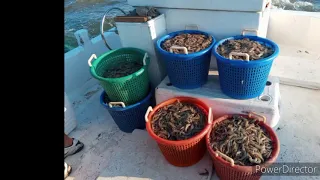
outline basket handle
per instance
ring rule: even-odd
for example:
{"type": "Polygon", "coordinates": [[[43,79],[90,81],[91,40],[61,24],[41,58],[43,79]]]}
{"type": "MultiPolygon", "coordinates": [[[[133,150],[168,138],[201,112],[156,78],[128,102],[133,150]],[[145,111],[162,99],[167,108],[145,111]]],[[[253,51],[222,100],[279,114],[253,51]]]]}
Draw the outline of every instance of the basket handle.
{"type": "Polygon", "coordinates": [[[209,110],[208,119],[208,124],[212,124],[212,109],[210,106],[209,110]]]}
{"type": "Polygon", "coordinates": [[[183,50],[184,52],[184,54],[188,54],[188,51],[186,47],[176,46],[171,46],[169,50],[170,50],[171,53],[173,53],[173,49],[183,50]]]}
{"type": "Polygon", "coordinates": [[[234,160],[228,156],[224,154],[217,150],[215,154],[216,157],[220,156],[224,158],[225,160],[230,162],[232,167],[234,166],[234,160]]]}
{"type": "Polygon", "coordinates": [[[88,64],[90,68],[92,65],[92,63],[91,63],[94,57],[94,59],[97,59],[97,56],[94,54],[92,54],[88,61],[88,64]]]}
{"type": "Polygon", "coordinates": [[[108,103],[110,108],[114,107],[112,106],[115,105],[121,105],[123,108],[126,107],[124,103],[125,102],[110,102],[108,103]]]}
{"type": "Polygon", "coordinates": [[[146,63],[146,58],[148,58],[148,54],[146,53],[145,52],[143,59],[143,64],[145,67],[146,63]]]}
{"type": "Polygon", "coordinates": [[[233,54],[234,55],[239,56],[244,56],[246,59],[243,61],[248,61],[249,63],[249,54],[245,53],[235,52],[231,52],[229,55],[229,59],[233,60],[232,59],[233,54]]]}
{"type": "Polygon", "coordinates": [[[258,119],[258,120],[263,122],[266,123],[266,117],[262,115],[258,114],[254,112],[249,112],[248,115],[249,118],[254,118],[258,119]]]}
{"type": "Polygon", "coordinates": [[[187,24],[189,25],[185,25],[185,30],[187,30],[187,27],[195,27],[196,30],[200,29],[198,27],[198,25],[194,24],[187,24]]]}
{"type": "Polygon", "coordinates": [[[145,114],[145,122],[148,122],[148,117],[150,112],[154,110],[153,109],[151,106],[149,106],[145,114]]]}
{"type": "Polygon", "coordinates": [[[255,32],[256,36],[258,36],[258,30],[254,29],[243,29],[242,31],[242,35],[245,35],[245,32],[255,32]]]}

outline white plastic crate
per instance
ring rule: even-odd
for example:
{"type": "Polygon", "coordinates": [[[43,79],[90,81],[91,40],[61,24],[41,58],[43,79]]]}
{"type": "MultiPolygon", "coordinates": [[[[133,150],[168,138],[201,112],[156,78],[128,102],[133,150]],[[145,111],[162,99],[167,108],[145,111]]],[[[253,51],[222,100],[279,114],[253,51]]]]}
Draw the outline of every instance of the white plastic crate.
{"type": "Polygon", "coordinates": [[[153,87],[156,87],[166,75],[166,71],[164,66],[162,62],[157,59],[156,53],[154,44],[155,44],[157,39],[167,33],[166,28],[165,16],[166,15],[162,14],[157,17],[150,20],[145,23],[129,22],[116,22],[116,26],[119,33],[120,40],[123,47],[133,47],[141,49],[146,51],[150,58],[149,77],[153,87]]]}
{"type": "Polygon", "coordinates": [[[268,80],[272,84],[265,87],[264,91],[259,97],[246,100],[239,100],[233,99],[223,94],[220,88],[218,76],[216,75],[209,75],[208,82],[200,88],[194,89],[180,89],[175,87],[171,85],[168,76],[163,80],[156,89],[155,95],[157,104],[174,97],[181,96],[185,96],[197,98],[205,103],[212,108],[213,116],[214,119],[227,114],[242,114],[251,111],[263,115],[267,118],[267,122],[272,128],[276,127],[279,121],[280,117],[280,98],[279,79],[276,77],[269,77],[268,80]]]}
{"type": "Polygon", "coordinates": [[[270,4],[271,0],[128,0],[128,4],[134,6],[152,6],[156,7],[175,8],[196,9],[217,10],[239,11],[253,11],[255,12],[264,10],[268,4],[270,4]]]}
{"type": "Polygon", "coordinates": [[[69,134],[72,130],[76,128],[77,122],[76,124],[76,119],[72,104],[69,101],[68,97],[66,93],[64,93],[64,110],[65,114],[64,121],[64,130],[65,134],[69,134]]]}

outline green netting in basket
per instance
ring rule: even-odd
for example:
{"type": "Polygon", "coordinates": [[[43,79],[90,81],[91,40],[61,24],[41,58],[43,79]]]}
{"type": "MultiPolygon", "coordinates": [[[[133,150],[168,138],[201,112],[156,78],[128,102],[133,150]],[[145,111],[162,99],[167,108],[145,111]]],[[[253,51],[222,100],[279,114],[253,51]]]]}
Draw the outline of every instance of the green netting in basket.
{"type": "Polygon", "coordinates": [[[100,81],[101,86],[103,87],[111,102],[112,101],[124,102],[126,106],[127,105],[133,104],[141,100],[147,96],[149,88],[149,83],[148,68],[150,60],[145,51],[135,48],[119,48],[121,49],[112,50],[100,56],[91,63],[92,59],[92,55],[88,62],[90,67],[90,71],[93,77],[100,81]],[[137,71],[129,75],[123,77],[115,78],[104,78],[103,75],[108,68],[116,66],[118,64],[125,62],[138,62],[143,63],[143,67],[137,71]]]}

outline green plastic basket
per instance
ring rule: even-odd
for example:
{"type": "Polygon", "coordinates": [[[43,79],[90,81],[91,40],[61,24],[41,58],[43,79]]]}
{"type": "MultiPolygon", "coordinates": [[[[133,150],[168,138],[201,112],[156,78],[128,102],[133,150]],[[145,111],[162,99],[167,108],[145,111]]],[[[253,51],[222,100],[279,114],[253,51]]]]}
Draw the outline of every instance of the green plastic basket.
{"type": "Polygon", "coordinates": [[[110,100],[111,101],[124,102],[126,106],[133,104],[140,101],[148,95],[149,89],[149,83],[148,68],[150,61],[150,59],[145,51],[135,48],[119,48],[121,49],[112,50],[98,57],[98,59],[94,53],[89,59],[88,62],[90,69],[91,74],[95,79],[99,80],[101,85],[105,91],[110,100]],[[123,77],[115,78],[105,78],[102,76],[107,69],[118,64],[125,62],[138,62],[143,63],[143,67],[134,73],[123,77]],[[92,63],[92,61],[95,57],[95,59],[92,63]]]}

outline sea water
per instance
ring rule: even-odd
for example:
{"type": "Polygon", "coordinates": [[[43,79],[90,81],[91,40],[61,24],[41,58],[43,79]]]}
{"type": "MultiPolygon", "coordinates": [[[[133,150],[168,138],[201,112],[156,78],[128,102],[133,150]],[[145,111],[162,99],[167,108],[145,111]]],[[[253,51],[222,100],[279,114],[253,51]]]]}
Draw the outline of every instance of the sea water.
{"type": "MultiPolygon", "coordinates": [[[[74,48],[78,46],[74,33],[78,30],[83,29],[87,29],[89,33],[90,38],[95,37],[100,34],[100,25],[102,18],[106,11],[113,7],[118,7],[122,9],[127,13],[130,11],[134,10],[134,8],[126,3],[126,0],[65,0],[64,3],[65,16],[64,17],[64,26],[65,38],[64,42],[65,46],[65,52],[74,48]]],[[[109,13],[111,16],[122,15],[121,11],[114,10],[109,13]]],[[[106,18],[106,22],[104,28],[106,32],[110,27],[107,22],[112,19],[106,18]]]]}
{"type": "MultiPolygon", "coordinates": [[[[133,7],[127,4],[126,0],[65,0],[64,3],[65,16],[64,20],[65,28],[65,42],[64,40],[65,48],[65,52],[66,52],[78,46],[74,34],[75,31],[82,29],[87,29],[91,38],[96,36],[100,34],[100,24],[103,16],[107,10],[113,7],[118,7],[122,9],[126,12],[133,10],[133,7]]],[[[320,12],[320,0],[272,0],[272,8],[278,8],[286,10],[311,11],[312,12],[320,12]]],[[[110,13],[112,15],[123,15],[120,11],[115,10],[110,13]]],[[[107,31],[109,27],[106,22],[105,25],[104,30],[107,31]]],[[[109,19],[105,20],[108,21],[109,19]]]]}

